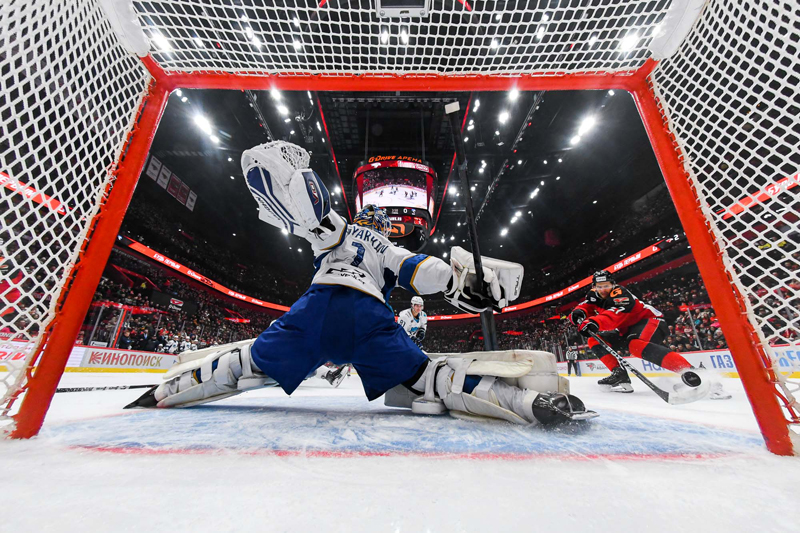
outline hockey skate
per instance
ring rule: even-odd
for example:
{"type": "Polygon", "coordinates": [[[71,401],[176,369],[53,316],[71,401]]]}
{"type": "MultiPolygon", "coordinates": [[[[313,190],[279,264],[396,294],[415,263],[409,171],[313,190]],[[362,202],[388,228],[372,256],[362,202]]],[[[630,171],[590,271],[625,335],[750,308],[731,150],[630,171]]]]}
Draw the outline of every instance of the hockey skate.
{"type": "Polygon", "coordinates": [[[598,384],[607,392],[632,393],[634,390],[631,384],[630,378],[626,370],[620,366],[619,366],[612,370],[611,375],[605,378],[598,380],[598,384]]]}
{"type": "Polygon", "coordinates": [[[544,425],[552,424],[567,421],[577,421],[588,420],[599,416],[598,413],[586,409],[585,404],[577,397],[571,394],[555,393],[542,393],[537,396],[533,402],[532,411],[537,421],[544,425]]]}
{"type": "Polygon", "coordinates": [[[348,375],[346,371],[350,365],[345,364],[337,368],[335,368],[327,372],[323,377],[332,387],[337,388],[342,382],[347,375],[348,375]]]}

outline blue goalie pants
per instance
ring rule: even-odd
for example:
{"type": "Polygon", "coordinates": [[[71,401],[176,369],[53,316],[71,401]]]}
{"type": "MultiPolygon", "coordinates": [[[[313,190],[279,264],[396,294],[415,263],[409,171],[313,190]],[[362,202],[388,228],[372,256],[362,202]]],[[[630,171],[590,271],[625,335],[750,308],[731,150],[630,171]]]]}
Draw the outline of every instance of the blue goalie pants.
{"type": "Polygon", "coordinates": [[[369,295],[348,287],[328,285],[312,285],[306,293],[279,319],[258,337],[251,349],[252,360],[262,372],[276,380],[287,394],[291,394],[308,375],[321,365],[329,361],[337,365],[351,363],[361,378],[366,395],[370,401],[379,397],[391,388],[412,378],[428,359],[395,321],[394,315],[387,305],[369,295]]]}

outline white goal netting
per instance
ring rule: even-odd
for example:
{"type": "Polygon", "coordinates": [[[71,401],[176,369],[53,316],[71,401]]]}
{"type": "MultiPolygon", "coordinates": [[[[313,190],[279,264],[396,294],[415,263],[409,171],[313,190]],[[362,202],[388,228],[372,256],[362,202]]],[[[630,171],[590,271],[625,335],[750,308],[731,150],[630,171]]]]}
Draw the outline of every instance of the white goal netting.
{"type": "Polygon", "coordinates": [[[26,382],[26,372],[51,320],[90,230],[90,224],[114,180],[113,174],[150,78],[140,61],[129,56],[118,43],[96,2],[85,0],[5,2],[0,11],[0,201],[1,224],[0,229],[0,409],[0,431],[7,428],[9,420],[6,405],[26,382]]]}
{"type": "MultiPolygon", "coordinates": [[[[166,74],[182,74],[185,81],[208,75],[289,77],[381,77],[389,91],[399,78],[406,88],[431,78],[540,77],[552,80],[584,75],[631,75],[649,62],[651,41],[662,29],[671,0],[563,0],[433,1],[429,18],[407,21],[377,18],[372,0],[292,0],[155,0],[132,2],[137,18],[150,42],[150,57],[166,74]]],[[[94,219],[114,181],[114,173],[152,77],[140,60],[124,52],[96,0],[11,0],[0,9],[0,121],[0,207],[0,259],[2,267],[0,282],[0,395],[3,405],[18,392],[70,279],[94,219]]],[[[775,1],[711,0],[677,54],[659,64],[649,78],[700,202],[699,211],[717,242],[731,282],[743,296],[742,310],[782,379],[799,372],[800,299],[798,237],[800,147],[800,53],[800,6],[795,0],[775,1]]]]}
{"type": "Polygon", "coordinates": [[[771,2],[722,2],[710,3],[675,57],[661,63],[650,77],[670,127],[684,155],[684,164],[701,202],[702,213],[726,261],[729,277],[744,297],[744,312],[759,336],[786,393],[799,390],[800,361],[800,89],[800,5],[795,1],[771,2]]]}
{"type": "Polygon", "coordinates": [[[633,72],[649,58],[648,45],[668,9],[670,0],[580,1],[519,0],[466,2],[433,2],[429,18],[403,22],[399,19],[381,19],[376,16],[373,0],[332,0],[320,8],[318,0],[232,2],[225,0],[158,0],[133,3],[153,45],[152,55],[165,71],[221,71],[253,75],[276,74],[321,74],[345,76],[356,74],[397,75],[552,75],[581,72],[633,72]]]}

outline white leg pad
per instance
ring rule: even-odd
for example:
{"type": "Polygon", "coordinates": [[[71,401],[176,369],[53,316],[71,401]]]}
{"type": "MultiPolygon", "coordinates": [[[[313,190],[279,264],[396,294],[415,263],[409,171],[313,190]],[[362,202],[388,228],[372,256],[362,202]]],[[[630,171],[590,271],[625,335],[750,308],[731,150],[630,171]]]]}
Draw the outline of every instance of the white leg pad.
{"type": "MultiPolygon", "coordinates": [[[[529,424],[535,420],[531,407],[534,398],[541,392],[554,392],[569,393],[569,381],[558,377],[555,356],[547,352],[516,350],[507,351],[477,352],[461,354],[444,354],[430,362],[424,374],[425,393],[411,401],[412,411],[419,414],[441,414],[449,410],[454,416],[465,415],[500,419],[519,424],[529,424]],[[482,376],[481,380],[471,394],[463,393],[463,387],[466,376],[482,376]]],[[[386,405],[405,407],[408,403],[409,395],[396,391],[385,399],[386,405]]]]}
{"type": "Polygon", "coordinates": [[[210,352],[202,359],[194,359],[183,363],[183,373],[161,384],[155,391],[155,396],[158,401],[158,407],[187,407],[225,398],[238,394],[244,391],[274,385],[276,382],[253,367],[249,353],[250,345],[236,342],[237,346],[228,345],[229,349],[210,352]],[[199,372],[200,382],[196,379],[199,372]]]}

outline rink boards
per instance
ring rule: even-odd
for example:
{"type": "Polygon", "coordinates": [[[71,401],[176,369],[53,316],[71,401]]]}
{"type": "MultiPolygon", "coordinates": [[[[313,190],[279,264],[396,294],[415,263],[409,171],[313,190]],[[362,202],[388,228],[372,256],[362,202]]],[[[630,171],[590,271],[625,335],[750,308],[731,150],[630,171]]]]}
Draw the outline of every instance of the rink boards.
{"type": "MultiPolygon", "coordinates": [[[[176,362],[177,356],[167,354],[99,347],[76,345],[72,350],[64,372],[135,372],[164,373],[176,362]]],[[[716,372],[724,377],[739,378],[730,350],[710,350],[682,353],[694,366],[716,372]]],[[[780,370],[786,372],[787,377],[800,378],[800,347],[786,345],[772,348],[780,370]]],[[[24,358],[28,343],[4,341],[0,345],[0,372],[7,370],[2,363],[6,360],[16,360],[24,358]]],[[[597,358],[588,360],[579,360],[581,375],[602,377],[609,374],[607,368],[597,358]]],[[[658,366],[638,358],[630,357],[629,362],[648,377],[670,376],[672,374],[658,366]]],[[[567,375],[567,362],[558,362],[558,372],[567,375]]]]}
{"type": "MultiPolygon", "coordinates": [[[[730,350],[709,350],[708,351],[686,352],[681,353],[693,366],[719,373],[722,377],[739,378],[730,350]]],[[[787,377],[800,378],[800,347],[787,345],[783,346],[772,347],[774,356],[778,362],[779,368],[787,377]]],[[[648,377],[666,377],[674,374],[654,364],[636,357],[627,357],[628,362],[638,370],[648,377]]],[[[581,376],[593,376],[600,377],[609,375],[609,371],[601,361],[596,359],[578,360],[581,376]]],[[[558,363],[559,374],[567,375],[567,361],[558,363]]]]}

